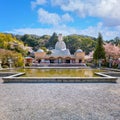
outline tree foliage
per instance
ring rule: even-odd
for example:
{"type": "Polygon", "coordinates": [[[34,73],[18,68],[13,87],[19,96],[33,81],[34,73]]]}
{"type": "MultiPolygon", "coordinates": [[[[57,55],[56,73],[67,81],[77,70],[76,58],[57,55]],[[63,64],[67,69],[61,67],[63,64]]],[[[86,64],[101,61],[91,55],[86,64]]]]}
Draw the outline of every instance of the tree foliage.
{"type": "Polygon", "coordinates": [[[2,49],[0,49],[0,59],[2,62],[2,66],[4,67],[5,66],[9,67],[9,61],[7,60],[11,59],[12,61],[12,66],[17,67],[23,66],[24,62],[24,59],[21,53],[18,53],[14,51],[2,49]]]}
{"type": "Polygon", "coordinates": [[[112,44],[113,43],[107,43],[104,45],[106,56],[106,57],[108,60],[111,56],[113,59],[117,59],[120,58],[120,47],[117,46],[112,44]]]}
{"type": "Polygon", "coordinates": [[[96,60],[100,59],[104,59],[105,57],[105,50],[103,46],[103,41],[101,33],[99,33],[97,41],[97,46],[96,44],[95,50],[93,56],[94,59],[96,60]]]}
{"type": "Polygon", "coordinates": [[[24,44],[21,40],[17,40],[15,36],[14,38],[14,36],[10,34],[6,34],[0,33],[0,48],[4,49],[9,50],[15,51],[23,54],[24,55],[28,54],[27,53],[26,49],[25,51],[24,48],[24,44]]]}
{"type": "Polygon", "coordinates": [[[47,46],[46,45],[46,41],[47,43],[50,38],[50,36],[48,35],[39,36],[35,35],[26,34],[22,36],[18,35],[15,36],[18,38],[18,39],[23,41],[25,45],[26,44],[29,46],[33,47],[33,50],[36,50],[40,48],[41,47],[47,46]]]}
{"type": "Polygon", "coordinates": [[[93,50],[96,44],[96,41],[91,37],[79,35],[72,35],[64,37],[64,40],[66,44],[68,49],[70,49],[70,51],[72,54],[78,49],[82,49],[86,54],[90,54],[88,53],[93,50]]]}
{"type": "MultiPolygon", "coordinates": [[[[96,44],[96,38],[88,36],[80,35],[79,35],[73,34],[75,35],[70,35],[63,37],[64,42],[65,42],[68,49],[70,49],[70,51],[73,55],[75,51],[80,48],[81,49],[87,54],[89,54],[90,51],[93,51],[96,44]]],[[[28,46],[32,46],[35,51],[40,48],[45,47],[49,49],[54,49],[55,45],[58,40],[58,36],[57,38],[58,35],[54,32],[52,36],[46,35],[41,36],[33,35],[27,35],[27,34],[20,37],[20,35],[16,35],[17,38],[21,40],[26,44],[28,44],[28,46]]]]}
{"type": "Polygon", "coordinates": [[[115,38],[105,42],[109,43],[113,43],[112,44],[120,47],[120,37],[115,37],[115,38]]]}
{"type": "Polygon", "coordinates": [[[58,38],[56,33],[54,32],[53,34],[45,45],[46,47],[50,49],[54,49],[55,47],[55,43],[57,42],[58,38]]]}

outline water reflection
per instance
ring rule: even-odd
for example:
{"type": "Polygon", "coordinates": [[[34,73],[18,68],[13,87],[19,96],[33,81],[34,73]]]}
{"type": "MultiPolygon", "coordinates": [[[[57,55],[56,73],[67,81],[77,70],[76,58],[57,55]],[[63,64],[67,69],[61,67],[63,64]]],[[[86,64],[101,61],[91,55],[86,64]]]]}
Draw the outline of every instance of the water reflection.
{"type": "Polygon", "coordinates": [[[23,76],[26,77],[98,77],[93,73],[96,72],[100,72],[100,70],[96,69],[22,69],[18,71],[22,72],[26,72],[27,73],[23,76]]]}
{"type": "Polygon", "coordinates": [[[26,74],[21,77],[99,77],[93,73],[97,72],[101,72],[103,70],[97,69],[71,69],[65,68],[67,69],[21,69],[13,70],[15,69],[11,70],[7,70],[7,71],[12,72],[25,72],[26,74]]]}

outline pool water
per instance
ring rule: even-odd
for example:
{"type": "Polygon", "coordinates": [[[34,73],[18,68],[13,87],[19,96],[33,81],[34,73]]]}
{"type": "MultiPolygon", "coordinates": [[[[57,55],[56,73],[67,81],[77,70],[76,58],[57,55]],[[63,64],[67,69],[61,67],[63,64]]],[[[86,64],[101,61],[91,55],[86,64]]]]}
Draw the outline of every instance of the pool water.
{"type": "Polygon", "coordinates": [[[99,77],[93,73],[97,72],[101,72],[101,70],[97,69],[21,69],[16,72],[25,72],[26,74],[20,77],[99,77]]]}

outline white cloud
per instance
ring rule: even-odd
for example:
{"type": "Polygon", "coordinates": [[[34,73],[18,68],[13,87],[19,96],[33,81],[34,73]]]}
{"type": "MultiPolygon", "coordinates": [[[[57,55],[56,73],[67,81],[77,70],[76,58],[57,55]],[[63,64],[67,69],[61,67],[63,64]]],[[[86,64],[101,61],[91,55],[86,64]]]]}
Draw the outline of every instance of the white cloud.
{"type": "Polygon", "coordinates": [[[38,11],[39,22],[43,23],[46,24],[44,23],[56,25],[57,24],[60,22],[60,18],[58,14],[54,13],[48,13],[50,12],[43,10],[45,9],[40,8],[38,11]]]}
{"type": "Polygon", "coordinates": [[[108,25],[120,25],[120,11],[119,13],[120,9],[120,0],[68,0],[67,3],[62,0],[56,0],[55,4],[54,1],[55,0],[51,0],[51,3],[55,5],[60,6],[62,10],[71,12],[75,12],[75,13],[79,14],[80,17],[90,16],[103,18],[103,20],[107,26],[108,25]],[[109,23],[110,24],[107,24],[107,20],[109,23]],[[110,21],[112,20],[112,22],[109,22],[110,21]]]}
{"type": "Polygon", "coordinates": [[[69,0],[51,0],[51,4],[54,6],[58,5],[58,6],[63,4],[65,4],[63,5],[68,4],[69,0]]]}
{"type": "Polygon", "coordinates": [[[101,32],[103,36],[104,41],[105,40],[109,40],[115,38],[117,36],[119,36],[120,38],[120,33],[119,32],[120,28],[118,31],[118,27],[114,27],[114,31],[113,29],[111,30],[107,27],[103,26],[103,24],[102,23],[98,23],[98,25],[96,26],[89,26],[88,28],[81,30],[80,29],[80,33],[85,35],[97,37],[99,32],[101,32]]]}
{"type": "Polygon", "coordinates": [[[37,5],[42,5],[46,3],[48,1],[44,0],[38,0],[34,1],[31,1],[31,6],[33,10],[37,5]]]}
{"type": "Polygon", "coordinates": [[[68,27],[70,28],[66,27],[68,26],[62,25],[63,26],[58,26],[50,28],[25,28],[15,29],[11,31],[4,31],[8,33],[19,34],[29,34],[42,35],[49,34],[47,35],[52,35],[53,33],[54,32],[59,33],[63,33],[64,35],[73,34],[71,33],[76,33],[76,30],[73,28],[68,27]]]}
{"type": "Polygon", "coordinates": [[[57,25],[61,23],[73,21],[73,18],[67,13],[61,16],[56,13],[50,13],[47,11],[41,8],[38,10],[38,12],[39,22],[45,24],[57,25]]]}
{"type": "Polygon", "coordinates": [[[61,19],[63,20],[64,23],[64,21],[69,22],[73,21],[73,18],[67,13],[63,15],[62,15],[61,19]]]}
{"type": "Polygon", "coordinates": [[[27,28],[15,29],[11,31],[5,31],[5,32],[17,34],[31,34],[42,35],[47,34],[51,35],[54,33],[52,32],[61,33],[64,35],[77,34],[87,35],[90,36],[97,37],[99,32],[101,32],[103,36],[104,41],[105,40],[109,40],[115,38],[116,36],[120,37],[120,25],[119,27],[115,27],[114,30],[111,30],[106,27],[104,27],[102,23],[98,23],[98,25],[93,27],[94,26],[89,26],[88,28],[84,29],[77,29],[70,27],[69,27],[65,25],[57,25],[50,28],[27,28]]]}

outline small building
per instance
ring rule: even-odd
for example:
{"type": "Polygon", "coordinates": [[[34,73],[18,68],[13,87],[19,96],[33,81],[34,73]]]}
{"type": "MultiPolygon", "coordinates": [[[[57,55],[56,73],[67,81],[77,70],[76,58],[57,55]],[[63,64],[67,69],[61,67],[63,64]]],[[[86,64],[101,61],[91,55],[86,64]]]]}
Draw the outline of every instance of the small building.
{"type": "Polygon", "coordinates": [[[24,62],[25,65],[28,66],[32,65],[32,64],[34,60],[33,58],[28,56],[29,57],[25,57],[24,62]]]}
{"type": "Polygon", "coordinates": [[[63,63],[84,63],[85,56],[85,52],[82,51],[84,50],[79,49],[72,55],[69,50],[69,49],[66,48],[66,45],[64,41],[63,40],[62,34],[59,34],[57,43],[55,45],[55,49],[53,49],[51,50],[51,54],[49,55],[45,54],[47,53],[45,52],[41,49],[39,49],[34,53],[35,59],[36,61],[37,59],[38,63],[49,63],[47,62],[52,63],[60,63],[58,64],[63,63]]]}

